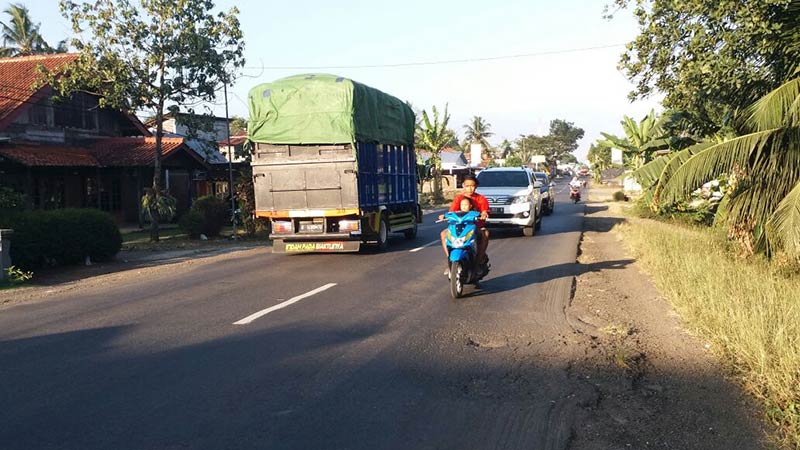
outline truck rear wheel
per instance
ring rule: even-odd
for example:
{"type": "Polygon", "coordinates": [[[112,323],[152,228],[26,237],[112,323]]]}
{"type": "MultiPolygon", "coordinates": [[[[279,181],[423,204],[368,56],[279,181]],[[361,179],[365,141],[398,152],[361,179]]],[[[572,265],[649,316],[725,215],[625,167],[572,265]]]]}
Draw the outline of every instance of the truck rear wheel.
{"type": "Polygon", "coordinates": [[[389,232],[388,225],[387,221],[385,217],[381,217],[379,225],[377,241],[377,247],[379,251],[384,251],[388,249],[389,243],[389,232]]]}
{"type": "Polygon", "coordinates": [[[418,227],[418,226],[415,220],[412,228],[404,230],[403,232],[406,239],[411,240],[415,238],[416,238],[418,227]]]}

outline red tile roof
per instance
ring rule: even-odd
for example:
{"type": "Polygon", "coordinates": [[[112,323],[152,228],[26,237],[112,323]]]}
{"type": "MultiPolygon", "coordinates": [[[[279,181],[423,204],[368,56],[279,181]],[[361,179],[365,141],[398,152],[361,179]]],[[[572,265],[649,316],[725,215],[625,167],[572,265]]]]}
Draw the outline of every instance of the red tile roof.
{"type": "Polygon", "coordinates": [[[100,165],[90,149],[77,147],[69,147],[50,145],[22,145],[4,146],[0,145],[0,156],[13,160],[26,166],[91,167],[95,167],[100,165]]]}
{"type": "Polygon", "coordinates": [[[231,136],[230,141],[224,140],[219,142],[219,146],[234,146],[243,144],[247,139],[247,135],[246,134],[244,135],[235,135],[231,136]]]}
{"type": "Polygon", "coordinates": [[[40,55],[24,57],[0,58],[0,122],[24,104],[34,101],[33,97],[42,90],[33,88],[38,76],[37,67],[42,66],[51,72],[61,69],[78,58],[78,54],[55,54],[53,55],[40,55]]]}
{"type": "MultiPolygon", "coordinates": [[[[77,147],[50,145],[18,144],[8,145],[0,145],[0,156],[10,159],[26,166],[91,167],[140,167],[153,165],[155,155],[155,137],[126,137],[101,139],[86,147],[77,147]]],[[[167,159],[177,154],[182,150],[199,161],[199,157],[185,144],[183,138],[162,138],[162,159],[167,159]]]]}
{"type": "MultiPolygon", "coordinates": [[[[148,166],[153,164],[155,157],[155,137],[125,137],[121,138],[110,138],[97,141],[93,146],[94,153],[103,166],[125,167],[130,166],[148,166]]],[[[162,158],[166,159],[182,146],[184,146],[184,138],[171,138],[163,137],[162,142],[162,158]]],[[[189,152],[194,153],[190,148],[186,147],[189,152]]]]}

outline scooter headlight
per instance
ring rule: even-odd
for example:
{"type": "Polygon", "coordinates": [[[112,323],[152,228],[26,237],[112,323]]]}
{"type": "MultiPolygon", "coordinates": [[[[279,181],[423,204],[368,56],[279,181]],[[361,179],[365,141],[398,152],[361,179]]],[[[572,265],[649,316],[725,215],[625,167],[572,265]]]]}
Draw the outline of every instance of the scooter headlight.
{"type": "Polygon", "coordinates": [[[464,237],[461,237],[457,238],[451,239],[450,246],[453,248],[461,248],[464,246],[465,242],[465,238],[464,237]]]}

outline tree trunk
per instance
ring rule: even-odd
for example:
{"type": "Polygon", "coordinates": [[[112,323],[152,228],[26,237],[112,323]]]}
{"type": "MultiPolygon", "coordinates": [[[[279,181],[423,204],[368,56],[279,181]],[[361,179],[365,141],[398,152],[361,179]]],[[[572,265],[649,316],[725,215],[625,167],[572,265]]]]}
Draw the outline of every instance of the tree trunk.
{"type": "Polygon", "coordinates": [[[440,167],[434,167],[433,172],[433,196],[435,201],[440,203],[443,199],[442,188],[442,172],[440,167]]]}
{"type": "Polygon", "coordinates": [[[150,193],[150,203],[149,214],[151,218],[151,223],[150,240],[153,242],[158,242],[160,238],[159,231],[159,224],[160,218],[157,206],[160,200],[161,192],[161,157],[163,129],[163,100],[159,105],[156,115],[156,128],[155,145],[154,166],[153,181],[150,193]]]}

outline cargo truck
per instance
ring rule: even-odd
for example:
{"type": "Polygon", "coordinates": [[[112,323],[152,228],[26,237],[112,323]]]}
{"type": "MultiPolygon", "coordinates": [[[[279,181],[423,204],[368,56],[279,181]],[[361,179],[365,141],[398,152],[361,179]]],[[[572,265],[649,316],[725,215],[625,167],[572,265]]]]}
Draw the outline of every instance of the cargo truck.
{"type": "Polygon", "coordinates": [[[414,113],[404,102],[378,90],[343,77],[325,74],[313,74],[288,77],[254,87],[249,93],[248,139],[253,143],[252,165],[255,191],[255,216],[270,219],[273,252],[294,253],[317,252],[357,252],[365,242],[385,251],[389,244],[389,233],[400,232],[410,240],[416,236],[421,210],[418,203],[416,158],[413,144],[415,125],[414,113]]]}

